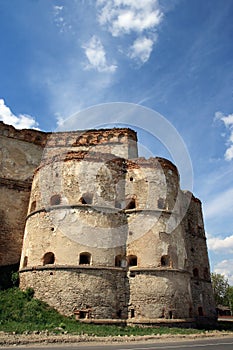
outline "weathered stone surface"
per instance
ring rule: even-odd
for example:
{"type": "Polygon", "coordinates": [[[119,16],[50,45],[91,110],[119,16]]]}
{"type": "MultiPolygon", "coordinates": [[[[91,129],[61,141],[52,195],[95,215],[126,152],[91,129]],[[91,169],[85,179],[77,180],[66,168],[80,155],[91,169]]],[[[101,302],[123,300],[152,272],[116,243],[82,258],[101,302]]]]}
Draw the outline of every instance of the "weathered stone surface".
{"type": "Polygon", "coordinates": [[[215,320],[215,313],[201,203],[191,193],[182,191],[179,186],[179,174],[177,168],[170,161],[160,158],[137,158],[137,140],[136,133],[129,129],[109,129],[67,132],[48,134],[35,131],[18,131],[1,123],[0,128],[1,147],[0,216],[2,227],[0,241],[0,265],[17,263],[22,248],[20,267],[20,288],[32,287],[35,291],[35,296],[47,302],[66,315],[75,314],[77,318],[104,319],[127,319],[133,322],[161,322],[158,320],[179,320],[194,324],[196,320],[215,320]],[[22,240],[25,225],[23,246],[22,240]]]}

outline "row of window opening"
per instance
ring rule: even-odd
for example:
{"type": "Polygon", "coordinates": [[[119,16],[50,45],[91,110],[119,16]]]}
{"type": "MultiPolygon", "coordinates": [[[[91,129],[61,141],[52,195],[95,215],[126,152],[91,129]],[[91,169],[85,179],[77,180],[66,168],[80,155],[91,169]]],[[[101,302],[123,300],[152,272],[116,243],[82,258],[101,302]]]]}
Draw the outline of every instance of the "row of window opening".
{"type": "MultiPolygon", "coordinates": [[[[126,199],[126,202],[123,206],[122,203],[116,200],[115,207],[119,209],[129,210],[136,209],[137,205],[136,200],[133,196],[132,198],[126,199]]],[[[85,193],[79,200],[79,203],[85,205],[92,205],[93,201],[93,195],[89,193],[85,193]]],[[[56,194],[50,197],[50,204],[51,206],[55,206],[60,205],[62,201],[61,196],[60,194],[56,194]]],[[[167,209],[166,204],[164,199],[160,198],[159,198],[157,202],[157,205],[158,209],[167,209]]],[[[30,212],[32,212],[36,211],[37,204],[35,200],[31,204],[30,208],[30,212]]]]}
{"type": "MultiPolygon", "coordinates": [[[[136,255],[131,255],[126,257],[122,257],[122,255],[117,255],[115,258],[115,267],[130,267],[137,266],[138,264],[138,259],[136,255]]],[[[92,257],[90,253],[88,252],[81,252],[79,256],[79,265],[91,265],[92,257]]],[[[55,262],[55,254],[52,252],[48,252],[46,253],[45,253],[42,259],[42,261],[43,265],[54,264],[55,262]]],[[[161,258],[161,266],[171,266],[171,260],[169,256],[164,254],[161,258]]],[[[28,257],[26,256],[24,258],[23,265],[24,269],[28,264],[28,257]]]]}

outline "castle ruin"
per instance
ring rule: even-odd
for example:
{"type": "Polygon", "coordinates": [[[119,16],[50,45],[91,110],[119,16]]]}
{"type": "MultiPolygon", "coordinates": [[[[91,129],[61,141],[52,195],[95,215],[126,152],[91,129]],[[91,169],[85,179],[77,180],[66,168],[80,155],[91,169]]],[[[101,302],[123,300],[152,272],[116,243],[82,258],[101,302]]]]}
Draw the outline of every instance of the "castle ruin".
{"type": "Polygon", "coordinates": [[[1,159],[0,178],[0,219],[1,225],[0,248],[0,264],[2,268],[20,263],[20,288],[33,287],[36,297],[45,301],[64,315],[74,315],[81,320],[124,320],[128,322],[141,324],[184,323],[195,325],[199,322],[206,323],[215,322],[215,312],[204,226],[200,201],[189,192],[181,191],[179,184],[179,174],[175,165],[163,158],[153,158],[147,159],[138,157],[137,136],[133,130],[124,128],[48,133],[32,130],[17,130],[13,127],[0,122],[0,155],[1,159]]]}

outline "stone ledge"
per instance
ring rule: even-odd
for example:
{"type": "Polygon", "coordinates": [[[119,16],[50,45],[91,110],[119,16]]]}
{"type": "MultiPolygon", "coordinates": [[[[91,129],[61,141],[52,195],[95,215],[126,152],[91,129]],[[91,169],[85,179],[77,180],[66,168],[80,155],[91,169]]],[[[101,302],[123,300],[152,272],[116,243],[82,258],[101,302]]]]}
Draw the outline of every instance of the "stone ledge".
{"type": "Polygon", "coordinates": [[[30,272],[36,271],[53,270],[78,270],[76,271],[85,270],[106,270],[113,271],[124,272],[126,271],[124,268],[111,266],[103,266],[83,265],[46,265],[44,266],[38,265],[36,266],[30,267],[26,267],[19,270],[19,273],[30,272]]]}
{"type": "Polygon", "coordinates": [[[27,215],[26,220],[30,217],[38,213],[45,212],[49,212],[53,210],[68,209],[75,209],[88,210],[88,209],[101,213],[115,213],[126,214],[137,213],[152,214],[157,213],[169,215],[173,214],[178,216],[178,214],[171,211],[160,209],[136,209],[138,208],[132,209],[119,209],[119,208],[95,205],[85,204],[73,204],[69,205],[60,205],[50,206],[44,207],[35,211],[33,211],[27,215]]]}

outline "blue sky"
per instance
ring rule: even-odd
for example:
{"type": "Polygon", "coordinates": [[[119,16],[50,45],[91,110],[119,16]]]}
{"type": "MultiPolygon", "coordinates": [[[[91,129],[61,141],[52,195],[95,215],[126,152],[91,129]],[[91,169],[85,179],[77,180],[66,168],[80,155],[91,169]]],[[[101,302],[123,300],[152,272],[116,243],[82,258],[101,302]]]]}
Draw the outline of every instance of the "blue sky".
{"type": "MultiPolygon", "coordinates": [[[[233,286],[233,99],[233,0],[98,0],[0,0],[0,13],[1,50],[0,59],[0,119],[19,128],[37,128],[47,131],[56,130],[70,115],[94,105],[113,102],[125,102],[138,104],[159,112],[174,126],[186,145],[192,161],[194,183],[193,188],[194,195],[202,199],[212,270],[226,275],[233,286]]],[[[167,156],[166,152],[156,143],[150,147],[154,155],[167,156]]],[[[148,146],[148,140],[142,135],[140,141],[148,146]]]]}

